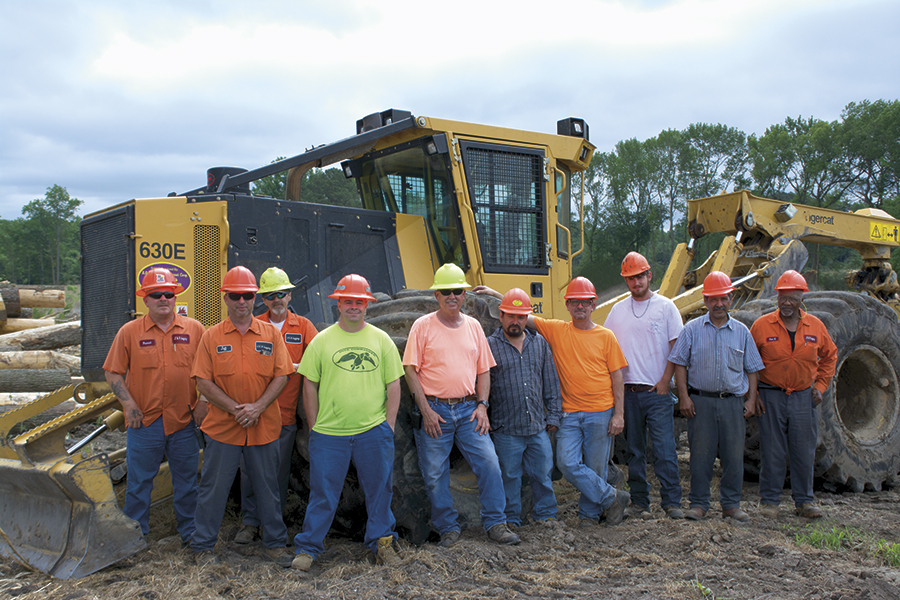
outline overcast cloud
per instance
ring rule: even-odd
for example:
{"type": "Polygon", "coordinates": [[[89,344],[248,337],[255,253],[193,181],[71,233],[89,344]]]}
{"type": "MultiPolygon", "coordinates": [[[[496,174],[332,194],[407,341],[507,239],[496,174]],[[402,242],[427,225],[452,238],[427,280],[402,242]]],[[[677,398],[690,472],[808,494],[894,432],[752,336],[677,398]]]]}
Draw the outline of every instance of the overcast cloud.
{"type": "Polygon", "coordinates": [[[575,115],[588,120],[592,142],[603,152],[626,138],[647,139],[668,128],[681,129],[694,122],[722,123],[757,135],[789,115],[835,120],[850,101],[900,99],[900,3],[895,0],[624,0],[536,1],[458,0],[449,3],[391,0],[156,2],[0,0],[0,219],[18,218],[23,205],[57,183],[85,202],[82,215],[134,197],[154,197],[204,186],[206,168],[223,165],[253,168],[353,134],[357,118],[388,108],[406,109],[415,114],[550,132],[558,119],[575,115]]]}

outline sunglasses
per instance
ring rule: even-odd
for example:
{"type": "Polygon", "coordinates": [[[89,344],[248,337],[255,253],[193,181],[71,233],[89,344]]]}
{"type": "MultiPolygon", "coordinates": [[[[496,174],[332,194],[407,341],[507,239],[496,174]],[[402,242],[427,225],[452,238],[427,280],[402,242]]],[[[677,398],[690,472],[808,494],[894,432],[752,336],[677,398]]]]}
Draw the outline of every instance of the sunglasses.
{"type": "Polygon", "coordinates": [[[590,307],[594,300],[584,299],[571,299],[566,301],[569,304],[584,307],[590,307]]]}
{"type": "Polygon", "coordinates": [[[466,291],[462,289],[442,289],[438,291],[440,291],[441,295],[445,296],[456,295],[463,295],[466,291]]]}
{"type": "Polygon", "coordinates": [[[171,299],[175,297],[175,293],[170,291],[164,292],[156,292],[148,293],[147,296],[153,299],[158,300],[163,297],[166,299],[171,299]]]}
{"type": "Polygon", "coordinates": [[[254,299],[256,294],[253,292],[238,293],[232,292],[228,292],[228,296],[230,300],[235,301],[242,299],[246,301],[250,301],[254,299]]]}
{"type": "Polygon", "coordinates": [[[263,299],[271,301],[276,299],[282,299],[287,296],[288,292],[282,291],[277,291],[279,292],[274,292],[266,294],[263,294],[263,299]]]}

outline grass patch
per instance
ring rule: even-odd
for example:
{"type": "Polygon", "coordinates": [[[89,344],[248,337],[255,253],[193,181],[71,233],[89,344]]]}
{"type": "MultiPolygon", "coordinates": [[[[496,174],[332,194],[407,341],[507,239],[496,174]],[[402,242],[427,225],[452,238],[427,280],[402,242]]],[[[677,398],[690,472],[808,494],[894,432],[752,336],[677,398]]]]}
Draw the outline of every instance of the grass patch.
{"type": "Polygon", "coordinates": [[[864,531],[852,527],[821,524],[808,524],[803,530],[795,533],[795,540],[797,544],[813,546],[838,552],[845,551],[852,551],[877,560],[883,565],[896,567],[900,566],[900,544],[880,539],[864,531]]]}

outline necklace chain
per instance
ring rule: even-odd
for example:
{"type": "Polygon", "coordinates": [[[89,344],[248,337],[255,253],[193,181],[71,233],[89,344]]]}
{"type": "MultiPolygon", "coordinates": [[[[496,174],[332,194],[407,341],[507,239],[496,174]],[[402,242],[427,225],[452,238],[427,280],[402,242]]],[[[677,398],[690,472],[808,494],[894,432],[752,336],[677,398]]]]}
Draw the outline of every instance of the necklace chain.
{"type": "Polygon", "coordinates": [[[638,319],[642,318],[646,314],[649,309],[650,301],[651,303],[653,295],[652,292],[647,302],[647,306],[646,304],[645,309],[641,315],[636,315],[634,308],[634,296],[631,297],[631,310],[634,317],[638,319]]]}

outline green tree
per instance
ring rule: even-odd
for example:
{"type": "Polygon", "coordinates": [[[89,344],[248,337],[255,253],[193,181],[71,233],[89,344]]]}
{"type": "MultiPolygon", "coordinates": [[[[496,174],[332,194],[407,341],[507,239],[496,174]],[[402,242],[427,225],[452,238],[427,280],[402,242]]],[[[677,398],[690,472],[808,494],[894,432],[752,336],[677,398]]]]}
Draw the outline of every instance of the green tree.
{"type": "Polygon", "coordinates": [[[301,187],[301,201],[308,202],[350,207],[362,207],[355,180],[346,178],[342,170],[338,168],[330,168],[328,169],[312,169],[305,174],[303,183],[301,187]]]}
{"type": "Polygon", "coordinates": [[[852,182],[848,192],[858,201],[870,207],[882,208],[887,200],[900,195],[900,101],[887,102],[883,100],[872,102],[865,100],[860,103],[849,103],[842,114],[843,121],[841,145],[847,154],[849,177],[852,182]]]}
{"type": "Polygon", "coordinates": [[[77,223],[76,216],[76,209],[84,203],[80,199],[71,197],[65,188],[58,185],[48,187],[44,198],[34,200],[25,205],[23,209],[23,214],[39,225],[38,236],[44,243],[48,250],[51,260],[51,277],[53,285],[62,282],[61,269],[64,254],[71,250],[68,246],[72,246],[71,242],[73,230],[72,225],[73,221],[77,223]]]}
{"type": "Polygon", "coordinates": [[[749,179],[747,175],[749,160],[746,134],[738,129],[719,124],[696,123],[689,126],[682,134],[693,151],[692,164],[695,170],[691,174],[689,196],[697,198],[713,196],[725,191],[749,187],[749,179]]]}
{"type": "MultiPolygon", "coordinates": [[[[278,199],[284,199],[286,186],[287,171],[283,171],[260,179],[251,183],[251,190],[253,194],[268,196],[278,199]]],[[[285,157],[278,157],[271,162],[274,163],[285,159],[285,157]]]]}

